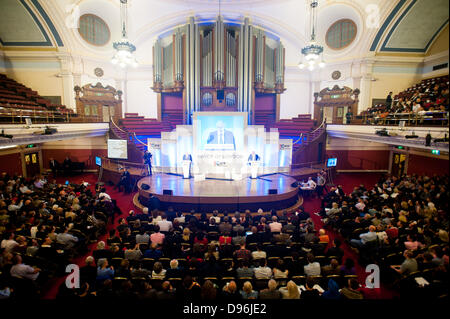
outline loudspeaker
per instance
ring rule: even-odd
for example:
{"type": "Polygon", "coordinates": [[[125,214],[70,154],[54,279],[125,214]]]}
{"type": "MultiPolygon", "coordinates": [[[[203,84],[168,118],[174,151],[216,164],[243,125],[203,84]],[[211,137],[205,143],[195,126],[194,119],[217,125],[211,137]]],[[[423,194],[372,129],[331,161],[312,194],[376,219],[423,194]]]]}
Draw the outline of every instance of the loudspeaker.
{"type": "Polygon", "coordinates": [[[143,183],[141,187],[143,190],[147,190],[151,188],[150,187],[148,184],[143,183]]]}
{"type": "Polygon", "coordinates": [[[173,191],[170,189],[164,189],[163,191],[163,195],[173,195],[173,191]]]}
{"type": "Polygon", "coordinates": [[[224,98],[224,90],[217,90],[217,100],[223,100],[224,98]]]}
{"type": "Polygon", "coordinates": [[[268,194],[277,194],[277,189],[269,189],[268,194]]]}

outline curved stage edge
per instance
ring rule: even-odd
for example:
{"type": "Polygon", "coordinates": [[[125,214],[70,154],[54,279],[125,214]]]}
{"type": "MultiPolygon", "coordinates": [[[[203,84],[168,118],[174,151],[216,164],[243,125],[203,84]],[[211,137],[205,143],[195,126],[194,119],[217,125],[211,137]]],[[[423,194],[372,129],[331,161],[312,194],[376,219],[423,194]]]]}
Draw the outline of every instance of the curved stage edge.
{"type": "Polygon", "coordinates": [[[216,209],[222,212],[225,210],[232,212],[237,210],[241,211],[248,210],[255,211],[260,208],[266,211],[272,209],[280,210],[291,207],[297,203],[298,199],[298,189],[290,185],[297,180],[284,174],[273,174],[262,176],[257,179],[246,178],[234,181],[217,178],[213,178],[202,181],[196,181],[192,178],[186,179],[178,175],[162,173],[140,179],[137,184],[139,196],[139,202],[145,206],[150,206],[150,197],[153,195],[160,200],[160,209],[164,210],[170,207],[176,210],[183,211],[210,212],[216,209]],[[142,188],[143,183],[149,185],[151,189],[145,190],[142,188]],[[269,189],[276,189],[278,194],[269,194],[269,189]],[[164,190],[171,190],[173,195],[168,195],[164,194],[164,190]]]}

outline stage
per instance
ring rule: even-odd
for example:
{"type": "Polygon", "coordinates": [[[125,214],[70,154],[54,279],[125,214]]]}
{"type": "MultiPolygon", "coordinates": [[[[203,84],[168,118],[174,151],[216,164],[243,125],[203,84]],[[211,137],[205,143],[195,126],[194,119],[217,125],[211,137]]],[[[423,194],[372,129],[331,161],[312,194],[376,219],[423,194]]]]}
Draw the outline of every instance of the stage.
{"type": "Polygon", "coordinates": [[[298,201],[298,189],[290,185],[297,180],[289,176],[279,173],[264,175],[256,179],[245,178],[241,180],[228,180],[212,175],[202,181],[194,181],[194,178],[187,179],[175,174],[159,173],[152,176],[140,179],[137,184],[139,193],[139,202],[146,206],[149,204],[149,198],[153,195],[159,199],[161,203],[161,209],[166,209],[171,206],[176,210],[187,212],[191,210],[198,212],[210,212],[215,209],[221,212],[225,210],[232,212],[238,210],[242,212],[247,209],[254,211],[260,208],[267,210],[274,209],[279,210],[293,206],[298,201]],[[150,189],[144,190],[141,186],[145,184],[149,185],[150,189]],[[269,194],[269,190],[276,190],[278,194],[269,194]],[[171,190],[171,195],[164,194],[164,190],[171,190]]]}

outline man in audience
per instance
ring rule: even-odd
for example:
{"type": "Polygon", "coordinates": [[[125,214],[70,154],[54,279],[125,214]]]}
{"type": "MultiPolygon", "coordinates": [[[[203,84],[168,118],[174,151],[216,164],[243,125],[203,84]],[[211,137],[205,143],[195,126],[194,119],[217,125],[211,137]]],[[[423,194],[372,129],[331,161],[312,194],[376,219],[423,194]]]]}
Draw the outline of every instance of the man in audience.
{"type": "Polygon", "coordinates": [[[405,250],[403,255],[405,258],[404,262],[399,266],[397,265],[391,265],[391,268],[394,270],[399,274],[403,276],[410,274],[417,271],[418,269],[418,265],[413,253],[411,250],[405,250]]]}
{"type": "Polygon", "coordinates": [[[320,263],[316,262],[315,259],[314,255],[312,253],[308,253],[307,258],[308,264],[304,266],[304,272],[306,276],[319,276],[321,273],[321,268],[320,263]]]}
{"type": "Polygon", "coordinates": [[[376,233],[376,227],[372,225],[371,225],[368,232],[360,234],[360,239],[352,239],[350,242],[351,245],[357,248],[361,248],[362,247],[369,242],[375,241],[379,238],[378,237],[376,233]]]}
{"type": "Polygon", "coordinates": [[[268,288],[261,291],[259,295],[259,299],[265,300],[266,299],[273,300],[282,298],[281,292],[278,290],[277,289],[277,283],[274,279],[270,279],[268,282],[268,288]]]}
{"type": "Polygon", "coordinates": [[[22,258],[20,255],[16,255],[15,257],[14,255],[14,266],[11,267],[10,273],[12,277],[24,278],[25,279],[33,280],[33,281],[37,279],[40,273],[41,269],[34,267],[29,266],[22,263],[22,258]]]}

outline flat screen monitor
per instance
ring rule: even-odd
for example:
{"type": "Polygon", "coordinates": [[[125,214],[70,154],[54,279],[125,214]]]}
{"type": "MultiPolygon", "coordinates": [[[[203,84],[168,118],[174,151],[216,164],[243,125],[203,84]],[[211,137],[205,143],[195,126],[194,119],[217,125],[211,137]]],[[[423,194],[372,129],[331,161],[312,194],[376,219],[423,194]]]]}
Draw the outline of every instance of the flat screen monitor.
{"type": "Polygon", "coordinates": [[[128,159],[127,150],[127,140],[108,139],[107,147],[108,149],[108,158],[117,159],[128,159]]]}
{"type": "Polygon", "coordinates": [[[327,167],[336,167],[337,163],[337,158],[329,158],[327,161],[327,167]]]}
{"type": "Polygon", "coordinates": [[[95,161],[96,165],[101,166],[102,164],[102,162],[101,157],[96,156],[95,159],[95,161]]]}

